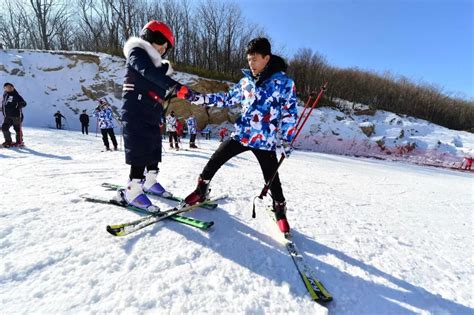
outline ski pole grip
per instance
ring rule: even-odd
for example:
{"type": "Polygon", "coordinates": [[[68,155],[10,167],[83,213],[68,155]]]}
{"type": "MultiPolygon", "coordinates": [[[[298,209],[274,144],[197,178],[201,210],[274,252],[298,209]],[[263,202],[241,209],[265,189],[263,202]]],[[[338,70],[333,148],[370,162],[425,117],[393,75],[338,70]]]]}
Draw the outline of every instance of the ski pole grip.
{"type": "Polygon", "coordinates": [[[258,197],[259,199],[263,199],[263,197],[267,195],[269,189],[269,185],[267,184],[266,183],[260,194],[258,197]]]}

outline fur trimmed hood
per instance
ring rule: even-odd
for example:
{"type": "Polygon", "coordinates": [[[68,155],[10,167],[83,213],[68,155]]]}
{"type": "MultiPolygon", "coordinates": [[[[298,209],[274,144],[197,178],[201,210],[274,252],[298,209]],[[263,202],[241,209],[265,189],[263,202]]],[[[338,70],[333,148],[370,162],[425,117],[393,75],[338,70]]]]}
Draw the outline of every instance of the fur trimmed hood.
{"type": "Polygon", "coordinates": [[[156,67],[160,67],[167,64],[168,69],[166,73],[168,76],[172,74],[173,70],[169,61],[165,59],[163,59],[161,55],[156,51],[150,43],[140,38],[136,37],[130,37],[126,42],[123,49],[124,56],[128,59],[132,49],[137,47],[142,49],[146,51],[153,63],[156,67]]]}

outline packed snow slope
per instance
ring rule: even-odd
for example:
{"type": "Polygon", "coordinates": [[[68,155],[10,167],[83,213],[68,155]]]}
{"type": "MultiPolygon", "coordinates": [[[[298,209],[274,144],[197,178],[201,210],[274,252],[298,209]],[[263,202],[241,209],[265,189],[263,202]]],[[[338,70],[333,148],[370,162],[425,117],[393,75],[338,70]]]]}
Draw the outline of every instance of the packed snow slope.
{"type": "MultiPolygon", "coordinates": [[[[352,107],[365,108],[360,104],[354,104],[341,100],[336,100],[342,111],[328,108],[319,108],[313,111],[295,145],[298,148],[317,152],[374,157],[392,160],[405,160],[421,164],[430,164],[449,167],[459,167],[465,156],[474,156],[474,137],[473,133],[455,131],[418,119],[384,111],[378,111],[369,115],[356,115],[352,107]]],[[[121,96],[124,71],[124,59],[104,54],[81,52],[67,52],[24,50],[0,50],[0,72],[1,82],[12,82],[28,103],[24,110],[26,127],[54,127],[53,115],[58,109],[67,119],[63,122],[68,130],[80,130],[79,115],[85,109],[89,115],[97,105],[96,98],[105,98],[118,110],[122,106],[121,96]]],[[[192,86],[201,78],[186,73],[176,72],[172,76],[181,83],[192,86]]],[[[96,120],[92,118],[90,128],[95,133],[96,120]]],[[[212,133],[216,134],[220,126],[214,124],[212,133]]],[[[228,118],[238,112],[240,108],[234,108],[228,118]]],[[[120,132],[119,124],[116,124],[116,133],[120,132]]],[[[225,125],[231,128],[230,122],[225,125]]],[[[303,105],[299,111],[303,113],[303,105]]],[[[306,100],[301,100],[302,105],[306,100]]]]}
{"type": "MultiPolygon", "coordinates": [[[[280,174],[288,204],[288,216],[296,243],[335,299],[324,307],[311,301],[285,249],[272,237],[276,227],[264,210],[270,201],[257,202],[257,219],[251,219],[252,198],[260,192],[263,182],[258,164],[252,153],[244,153],[225,164],[213,179],[211,186],[213,195],[227,193],[231,195],[215,210],[196,209],[187,215],[200,219],[215,221],[214,228],[206,232],[171,221],[159,223],[127,237],[113,237],[105,231],[106,225],[136,219],[139,215],[114,206],[87,203],[80,196],[87,195],[108,198],[114,194],[100,187],[102,182],[126,183],[129,169],[124,163],[124,152],[103,152],[101,139],[92,135],[86,136],[74,131],[61,131],[26,127],[24,131],[27,147],[23,149],[0,149],[0,257],[0,302],[3,313],[52,313],[201,314],[278,314],[473,314],[473,232],[472,211],[474,187],[472,174],[408,164],[297,151],[282,165],[280,174]]],[[[166,148],[160,168],[159,180],[171,192],[183,196],[194,189],[197,176],[219,143],[215,140],[200,140],[196,151],[171,151],[166,148]]],[[[154,199],[163,208],[171,207],[172,202],[154,199]]]]}

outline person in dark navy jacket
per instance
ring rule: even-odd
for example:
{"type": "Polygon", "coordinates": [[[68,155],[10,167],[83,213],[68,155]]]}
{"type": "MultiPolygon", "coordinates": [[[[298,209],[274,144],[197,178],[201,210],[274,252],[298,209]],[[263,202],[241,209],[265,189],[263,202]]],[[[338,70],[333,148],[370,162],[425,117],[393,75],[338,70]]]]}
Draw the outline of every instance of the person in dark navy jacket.
{"type": "Polygon", "coordinates": [[[127,188],[119,191],[118,197],[128,204],[153,211],[160,211],[154,206],[144,192],[156,194],[167,194],[165,190],[156,180],[159,171],[158,164],[161,160],[162,140],[160,126],[162,124],[163,102],[168,90],[181,92],[178,97],[192,99],[191,90],[171,78],[172,68],[168,60],[163,59],[169,49],[173,48],[175,41],[171,29],[164,23],[153,20],[146,24],[140,34],[140,38],[134,37],[129,38],[125,44],[123,49],[126,60],[126,71],[123,88],[123,96],[122,119],[124,126],[123,130],[126,162],[131,168],[127,188]]]}

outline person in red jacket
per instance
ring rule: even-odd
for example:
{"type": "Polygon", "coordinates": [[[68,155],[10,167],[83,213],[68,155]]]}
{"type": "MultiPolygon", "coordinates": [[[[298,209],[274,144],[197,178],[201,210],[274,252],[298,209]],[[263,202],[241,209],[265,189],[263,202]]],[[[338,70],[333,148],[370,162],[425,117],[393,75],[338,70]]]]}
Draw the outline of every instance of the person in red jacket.
{"type": "Polygon", "coordinates": [[[178,143],[182,143],[181,142],[180,140],[183,134],[184,126],[182,122],[178,119],[176,121],[176,128],[178,143]]]}
{"type": "Polygon", "coordinates": [[[220,142],[223,142],[225,137],[226,137],[228,129],[224,127],[225,128],[222,128],[219,132],[219,136],[221,137],[220,142]]]}
{"type": "Polygon", "coordinates": [[[467,170],[471,170],[473,159],[474,161],[474,157],[470,156],[465,156],[461,165],[461,169],[467,170]]]}

